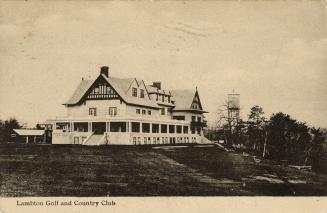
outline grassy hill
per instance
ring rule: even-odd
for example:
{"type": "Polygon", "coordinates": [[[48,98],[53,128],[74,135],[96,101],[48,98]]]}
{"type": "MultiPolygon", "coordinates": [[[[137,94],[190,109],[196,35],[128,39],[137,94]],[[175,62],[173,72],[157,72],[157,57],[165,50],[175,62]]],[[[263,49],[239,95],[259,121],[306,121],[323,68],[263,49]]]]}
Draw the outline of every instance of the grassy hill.
{"type": "Polygon", "coordinates": [[[299,170],[283,166],[271,161],[263,161],[256,163],[252,157],[229,152],[224,152],[213,146],[156,147],[146,146],[109,146],[91,147],[72,145],[52,145],[0,144],[0,196],[7,196],[208,196],[235,195],[248,196],[261,195],[276,196],[299,195],[303,196],[320,195],[327,195],[327,176],[299,170]]]}

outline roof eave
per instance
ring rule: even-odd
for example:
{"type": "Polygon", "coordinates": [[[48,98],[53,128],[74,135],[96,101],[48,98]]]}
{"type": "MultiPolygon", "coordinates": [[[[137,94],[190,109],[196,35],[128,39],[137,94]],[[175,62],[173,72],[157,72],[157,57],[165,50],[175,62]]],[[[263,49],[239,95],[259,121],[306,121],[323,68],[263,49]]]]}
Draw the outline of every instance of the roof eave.
{"type": "Polygon", "coordinates": [[[126,104],[135,106],[146,107],[154,109],[158,109],[161,108],[157,106],[153,106],[138,104],[125,102],[126,104]]]}
{"type": "Polygon", "coordinates": [[[194,112],[205,113],[209,113],[207,111],[194,109],[175,109],[171,110],[176,112],[178,111],[181,112],[179,111],[190,112],[194,112]]]}

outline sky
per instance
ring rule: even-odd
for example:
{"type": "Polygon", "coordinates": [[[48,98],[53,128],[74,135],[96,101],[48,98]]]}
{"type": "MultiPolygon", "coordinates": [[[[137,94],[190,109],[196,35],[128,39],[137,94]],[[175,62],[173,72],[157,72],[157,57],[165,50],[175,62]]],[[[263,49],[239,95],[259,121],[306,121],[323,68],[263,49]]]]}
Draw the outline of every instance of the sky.
{"type": "Polygon", "coordinates": [[[90,1],[2,1],[0,5],[0,120],[15,116],[20,121],[32,126],[47,119],[66,114],[63,103],[69,98],[82,78],[95,78],[99,73],[99,66],[110,65],[110,75],[117,77],[136,77],[150,84],[154,81],[161,81],[164,89],[198,89],[203,107],[209,112],[206,116],[210,124],[214,124],[217,118],[217,111],[232,91],[240,93],[241,103],[241,115],[245,120],[251,107],[257,105],[263,107],[266,117],[281,111],[300,121],[306,122],[311,126],[327,127],[327,73],[326,4],[322,1],[90,1]]]}

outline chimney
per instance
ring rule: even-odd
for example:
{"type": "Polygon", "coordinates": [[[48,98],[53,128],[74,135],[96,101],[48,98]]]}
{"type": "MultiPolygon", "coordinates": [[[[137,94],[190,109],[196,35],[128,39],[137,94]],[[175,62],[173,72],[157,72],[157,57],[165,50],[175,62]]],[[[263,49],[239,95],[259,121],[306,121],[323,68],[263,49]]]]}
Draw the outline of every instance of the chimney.
{"type": "Polygon", "coordinates": [[[161,82],[153,82],[153,87],[155,87],[160,90],[161,90],[161,82]]]}
{"type": "Polygon", "coordinates": [[[108,79],[109,76],[109,67],[107,66],[102,66],[101,69],[100,74],[104,74],[108,79]]]}

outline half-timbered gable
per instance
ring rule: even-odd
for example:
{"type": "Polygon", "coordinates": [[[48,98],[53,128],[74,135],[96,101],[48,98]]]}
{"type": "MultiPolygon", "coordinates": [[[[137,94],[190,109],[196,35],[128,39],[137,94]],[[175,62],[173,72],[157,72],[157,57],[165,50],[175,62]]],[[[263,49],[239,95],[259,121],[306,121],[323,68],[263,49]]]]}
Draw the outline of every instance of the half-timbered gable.
{"type": "Polygon", "coordinates": [[[86,100],[106,100],[117,99],[121,99],[120,95],[119,95],[113,87],[109,84],[107,80],[106,80],[101,76],[99,76],[85,95],[84,98],[86,100]]]}

